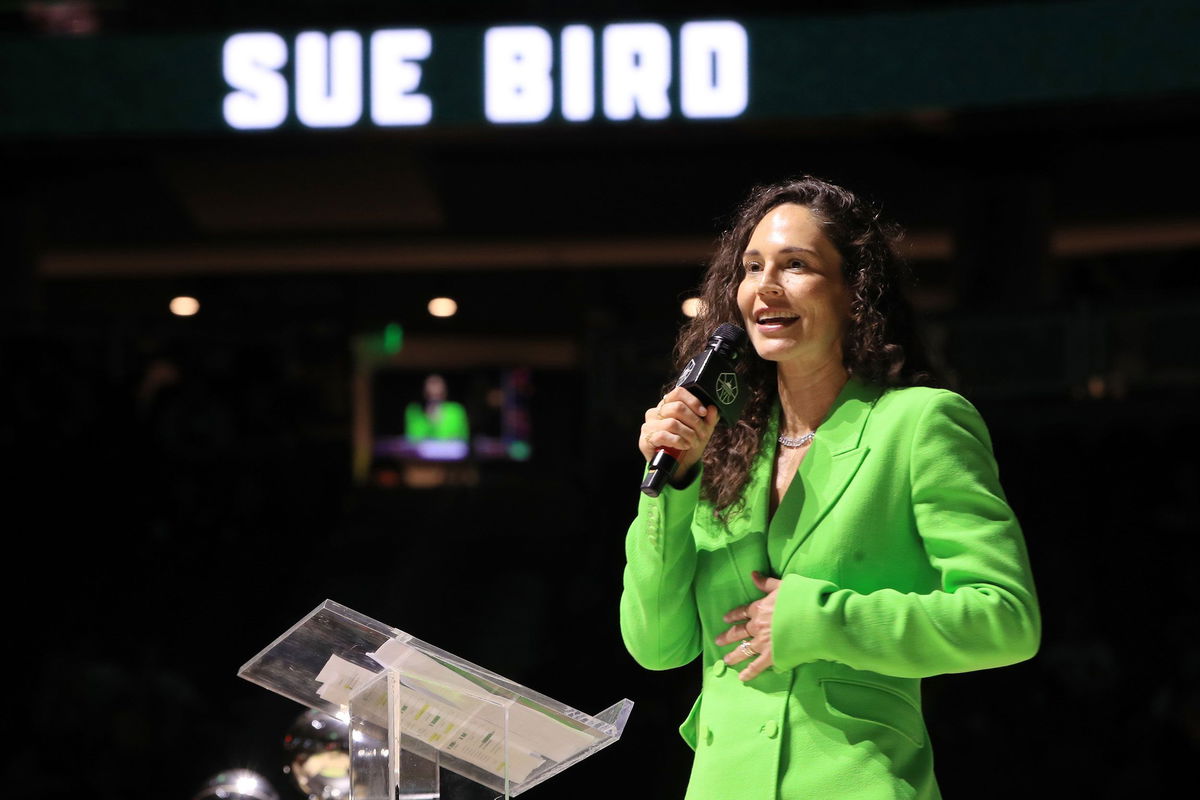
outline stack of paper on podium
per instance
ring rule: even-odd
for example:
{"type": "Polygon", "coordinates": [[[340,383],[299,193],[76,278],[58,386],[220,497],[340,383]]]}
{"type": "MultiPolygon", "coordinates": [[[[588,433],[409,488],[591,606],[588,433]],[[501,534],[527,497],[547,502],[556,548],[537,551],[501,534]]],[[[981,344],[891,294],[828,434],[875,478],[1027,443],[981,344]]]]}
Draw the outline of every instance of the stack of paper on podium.
{"type": "Polygon", "coordinates": [[[633,704],[627,698],[593,717],[336,603],[326,600],[241,668],[238,675],[306,706],[346,719],[350,728],[352,800],[410,800],[516,796],[619,739],[633,704]],[[441,767],[470,780],[465,782],[442,781],[441,767]]]}

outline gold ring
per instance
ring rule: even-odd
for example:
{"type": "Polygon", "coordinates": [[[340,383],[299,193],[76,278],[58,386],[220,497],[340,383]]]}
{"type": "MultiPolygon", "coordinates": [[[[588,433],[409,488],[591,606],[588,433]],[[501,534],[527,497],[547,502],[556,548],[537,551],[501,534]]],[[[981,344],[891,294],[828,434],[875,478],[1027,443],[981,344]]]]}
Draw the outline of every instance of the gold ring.
{"type": "Polygon", "coordinates": [[[743,654],[750,658],[756,657],[760,654],[752,648],[749,643],[750,640],[746,639],[741,641],[738,648],[743,654]]]}

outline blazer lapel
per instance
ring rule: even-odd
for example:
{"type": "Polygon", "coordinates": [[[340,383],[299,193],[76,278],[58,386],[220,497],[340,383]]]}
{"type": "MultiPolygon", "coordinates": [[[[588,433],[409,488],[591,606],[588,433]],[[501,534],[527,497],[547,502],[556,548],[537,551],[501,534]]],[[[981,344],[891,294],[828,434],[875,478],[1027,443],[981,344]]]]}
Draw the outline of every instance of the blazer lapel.
{"type": "Polygon", "coordinates": [[[869,448],[861,443],[862,433],[870,413],[881,392],[880,388],[851,378],[839,394],[827,419],[820,425],[805,457],[770,523],[771,536],[788,537],[780,562],[781,574],[794,553],[842,495],[865,458],[869,448]]]}

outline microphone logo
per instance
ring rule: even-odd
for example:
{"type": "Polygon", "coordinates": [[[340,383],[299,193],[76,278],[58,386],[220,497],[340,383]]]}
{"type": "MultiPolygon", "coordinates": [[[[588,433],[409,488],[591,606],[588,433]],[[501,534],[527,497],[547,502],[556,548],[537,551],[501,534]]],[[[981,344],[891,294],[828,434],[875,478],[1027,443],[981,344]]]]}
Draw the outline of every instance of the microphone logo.
{"type": "Polygon", "coordinates": [[[736,374],[731,372],[723,372],[717,378],[715,385],[717,398],[723,405],[728,405],[737,399],[739,386],[736,374]]]}

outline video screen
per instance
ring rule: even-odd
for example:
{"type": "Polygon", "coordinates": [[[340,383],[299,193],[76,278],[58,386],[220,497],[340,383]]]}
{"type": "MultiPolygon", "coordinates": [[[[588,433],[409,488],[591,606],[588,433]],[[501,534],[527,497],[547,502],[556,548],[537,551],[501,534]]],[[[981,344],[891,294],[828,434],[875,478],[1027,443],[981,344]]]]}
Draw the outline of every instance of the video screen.
{"type": "Polygon", "coordinates": [[[532,455],[529,404],[531,392],[531,370],[522,368],[478,368],[443,370],[424,370],[385,368],[373,372],[371,389],[372,459],[374,466],[412,462],[526,462],[532,455]]]}

